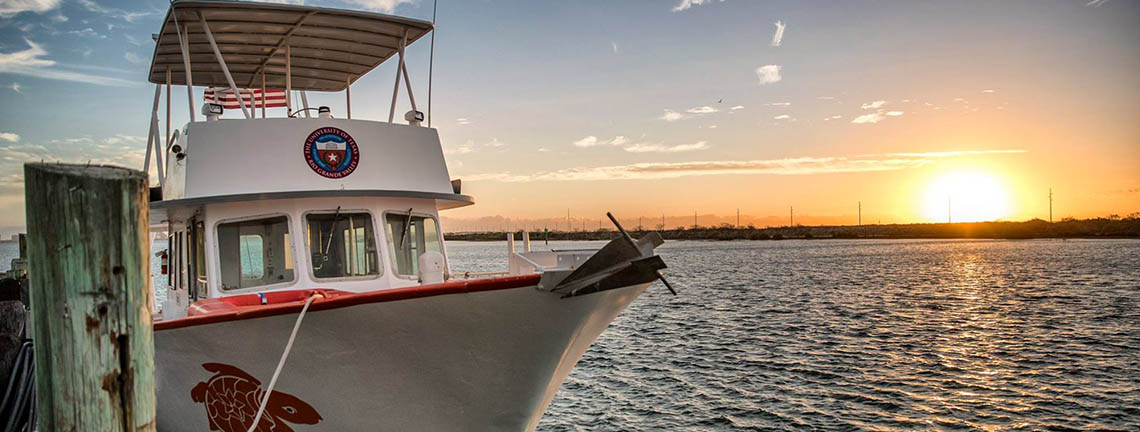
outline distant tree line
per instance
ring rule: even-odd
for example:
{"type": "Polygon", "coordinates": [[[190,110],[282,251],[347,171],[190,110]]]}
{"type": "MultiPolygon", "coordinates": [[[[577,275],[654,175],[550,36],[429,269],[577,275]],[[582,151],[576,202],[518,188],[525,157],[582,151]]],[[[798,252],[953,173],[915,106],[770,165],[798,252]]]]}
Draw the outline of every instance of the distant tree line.
{"type": "MultiPolygon", "coordinates": [[[[655,230],[668,240],[771,240],[794,239],[897,239],[964,238],[1019,239],[1044,238],[1140,238],[1140,213],[1134,213],[1127,216],[1111,215],[1107,217],[1084,219],[1066,218],[1054,223],[1038,219],[1019,222],[930,223],[845,226],[792,226],[759,228],[754,226],[737,227],[727,224],[712,227],[706,226],[655,230]]],[[[611,228],[589,231],[530,231],[531,241],[554,240],[607,240],[618,236],[616,230],[611,228]]],[[[505,240],[506,232],[475,232],[471,233],[448,233],[444,236],[449,240],[466,241],[490,241],[505,240]]],[[[647,230],[630,230],[631,234],[637,237],[647,230]]],[[[516,239],[521,239],[521,231],[516,231],[516,239]]]]}

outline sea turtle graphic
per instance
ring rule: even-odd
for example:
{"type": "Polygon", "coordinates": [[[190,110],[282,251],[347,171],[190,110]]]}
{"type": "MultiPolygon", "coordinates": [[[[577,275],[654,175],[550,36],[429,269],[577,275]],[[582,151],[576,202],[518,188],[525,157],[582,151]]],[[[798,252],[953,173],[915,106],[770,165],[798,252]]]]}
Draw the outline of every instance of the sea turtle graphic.
{"type": "MultiPolygon", "coordinates": [[[[204,382],[199,383],[190,391],[192,400],[205,405],[211,431],[234,432],[247,432],[252,425],[260,403],[265,393],[257,379],[235,366],[217,363],[203,363],[203,369],[216,374],[204,382]]],[[[314,408],[295,396],[277,391],[273,391],[268,400],[265,411],[255,430],[259,432],[294,432],[288,423],[312,425],[318,423],[322,418],[314,408]]]]}

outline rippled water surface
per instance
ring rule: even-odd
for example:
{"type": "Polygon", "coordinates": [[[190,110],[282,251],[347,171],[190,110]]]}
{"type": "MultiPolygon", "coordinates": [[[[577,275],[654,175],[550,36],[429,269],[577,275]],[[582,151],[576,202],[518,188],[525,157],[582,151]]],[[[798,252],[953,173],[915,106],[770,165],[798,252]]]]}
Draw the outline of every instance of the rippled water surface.
{"type": "MultiPolygon", "coordinates": [[[[1140,430],[1140,241],[828,241],[668,242],[659,250],[669,266],[667,275],[681,293],[674,298],[658,283],[623,313],[588,351],[555,398],[539,427],[540,431],[607,430],[1140,430]]],[[[497,270],[506,266],[504,243],[452,243],[448,245],[453,270],[497,270]]],[[[552,248],[597,247],[602,243],[559,243],[552,248]]]]}

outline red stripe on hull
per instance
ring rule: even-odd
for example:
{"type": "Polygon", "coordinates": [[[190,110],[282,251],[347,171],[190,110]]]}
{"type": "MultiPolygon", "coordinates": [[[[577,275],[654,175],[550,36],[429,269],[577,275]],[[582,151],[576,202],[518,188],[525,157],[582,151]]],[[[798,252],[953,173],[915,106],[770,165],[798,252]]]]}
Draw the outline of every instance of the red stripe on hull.
{"type": "MultiPolygon", "coordinates": [[[[345,294],[339,292],[335,296],[315,299],[310,306],[309,311],[328,310],[363,304],[385,302],[454,294],[511,289],[536,285],[541,278],[541,274],[458,281],[361,293],[345,294]]],[[[154,331],[167,330],[223,322],[257,318],[294,313],[299,313],[310,294],[306,294],[298,300],[289,303],[248,306],[241,306],[236,310],[193,316],[166,321],[154,322],[154,331]]],[[[323,290],[315,289],[298,291],[310,293],[323,290]]]]}

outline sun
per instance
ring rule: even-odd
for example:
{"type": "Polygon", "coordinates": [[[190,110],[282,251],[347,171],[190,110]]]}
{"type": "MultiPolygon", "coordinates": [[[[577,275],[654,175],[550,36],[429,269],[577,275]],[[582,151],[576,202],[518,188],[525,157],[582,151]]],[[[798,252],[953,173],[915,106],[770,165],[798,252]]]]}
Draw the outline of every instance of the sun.
{"type": "Polygon", "coordinates": [[[923,209],[924,217],[928,220],[936,222],[973,222],[997,220],[1009,216],[1009,197],[1005,185],[995,176],[982,172],[953,172],[936,179],[926,188],[923,209]]]}

